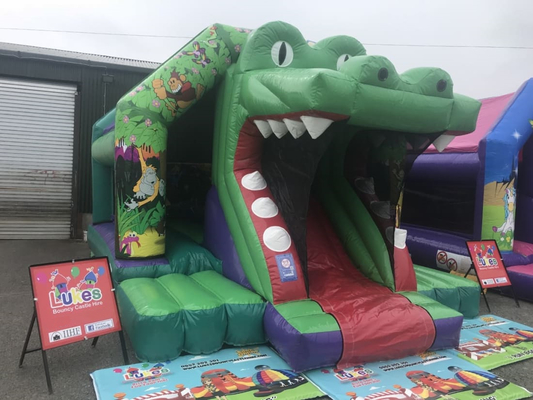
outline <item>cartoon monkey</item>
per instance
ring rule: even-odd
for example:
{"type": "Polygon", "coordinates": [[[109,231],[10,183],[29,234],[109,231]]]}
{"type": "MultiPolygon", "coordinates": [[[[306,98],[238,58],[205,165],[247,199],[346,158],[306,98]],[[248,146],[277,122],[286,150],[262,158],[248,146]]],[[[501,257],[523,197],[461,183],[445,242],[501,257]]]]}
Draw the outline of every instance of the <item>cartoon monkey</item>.
{"type": "Polygon", "coordinates": [[[162,100],[168,99],[172,99],[176,101],[176,106],[169,102],[166,103],[167,108],[175,115],[177,109],[183,109],[188,107],[192,102],[192,101],[201,97],[205,89],[203,85],[197,84],[196,89],[193,88],[191,83],[188,81],[186,76],[175,71],[173,71],[170,78],[167,83],[170,88],[170,93],[165,87],[162,79],[154,79],[152,82],[152,86],[158,98],[162,100]]]}
{"type": "Polygon", "coordinates": [[[154,200],[157,197],[158,193],[163,197],[165,194],[165,184],[164,180],[160,180],[157,175],[157,170],[155,166],[151,165],[147,165],[143,157],[141,149],[137,148],[142,171],[142,175],[133,189],[135,193],[134,198],[124,203],[130,211],[154,200]]]}

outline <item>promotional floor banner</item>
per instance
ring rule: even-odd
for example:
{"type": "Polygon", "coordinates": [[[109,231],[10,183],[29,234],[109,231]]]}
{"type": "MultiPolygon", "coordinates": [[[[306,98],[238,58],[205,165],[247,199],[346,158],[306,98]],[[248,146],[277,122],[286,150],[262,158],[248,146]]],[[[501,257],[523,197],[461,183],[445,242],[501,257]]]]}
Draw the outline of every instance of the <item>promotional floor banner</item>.
{"type": "Polygon", "coordinates": [[[399,400],[408,399],[415,400],[436,399],[459,400],[473,399],[480,400],[507,400],[528,398],[531,394],[527,390],[509,382],[498,376],[461,359],[456,355],[443,351],[437,352],[427,352],[419,355],[393,361],[371,363],[341,370],[330,368],[316,370],[306,373],[307,377],[335,400],[399,400]]]}
{"type": "Polygon", "coordinates": [[[205,399],[234,400],[259,399],[294,400],[313,399],[324,395],[315,385],[307,380],[305,376],[292,372],[284,361],[267,346],[225,349],[213,354],[204,356],[183,356],[171,362],[157,363],[141,363],[115,368],[99,370],[91,374],[98,400],[165,400],[169,399],[178,400],[205,399]]]}
{"type": "Polygon", "coordinates": [[[464,321],[461,332],[460,346],[455,350],[448,351],[454,353],[460,357],[478,366],[489,370],[526,359],[533,358],[533,328],[499,317],[491,315],[486,315],[473,319],[464,321]]]}

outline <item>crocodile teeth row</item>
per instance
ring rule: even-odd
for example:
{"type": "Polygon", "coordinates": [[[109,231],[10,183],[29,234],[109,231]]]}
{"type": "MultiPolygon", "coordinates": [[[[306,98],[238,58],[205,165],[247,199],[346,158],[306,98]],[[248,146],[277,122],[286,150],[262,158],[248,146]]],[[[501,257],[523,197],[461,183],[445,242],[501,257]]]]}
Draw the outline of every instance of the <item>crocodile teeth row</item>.
{"type": "Polygon", "coordinates": [[[265,121],[263,120],[255,120],[254,122],[265,139],[268,138],[273,133],[277,138],[281,138],[287,134],[288,132],[296,139],[302,136],[305,132],[307,130],[312,138],[315,139],[319,137],[333,122],[333,120],[323,118],[308,116],[301,116],[301,121],[291,120],[286,118],[280,121],[270,119],[265,121]]]}

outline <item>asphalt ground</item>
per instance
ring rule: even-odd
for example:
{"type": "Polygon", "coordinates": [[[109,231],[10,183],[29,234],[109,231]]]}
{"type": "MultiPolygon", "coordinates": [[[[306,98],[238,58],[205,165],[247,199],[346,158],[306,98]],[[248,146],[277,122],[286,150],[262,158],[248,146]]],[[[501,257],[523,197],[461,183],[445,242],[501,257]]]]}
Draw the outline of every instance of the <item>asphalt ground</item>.
{"type": "MultiPolygon", "coordinates": [[[[29,265],[89,257],[90,253],[87,243],[72,241],[18,241],[2,240],[0,246],[0,399],[79,399],[88,400],[96,398],[90,375],[95,370],[122,365],[123,361],[118,334],[112,334],[101,337],[96,347],[92,348],[89,342],[80,342],[47,351],[54,392],[53,396],[48,396],[41,355],[39,352],[27,354],[22,368],[17,368],[25,337],[33,312],[33,303],[28,269],[29,265]]],[[[493,314],[533,327],[533,304],[521,302],[521,307],[517,308],[513,299],[489,292],[488,297],[493,314]]],[[[507,380],[533,391],[533,358],[494,370],[494,372],[507,380]]],[[[38,336],[36,328],[33,333],[29,348],[38,347],[38,336]]],[[[135,360],[131,346],[128,341],[128,350],[131,363],[135,360]]],[[[480,314],[489,313],[481,299],[480,314]]]]}

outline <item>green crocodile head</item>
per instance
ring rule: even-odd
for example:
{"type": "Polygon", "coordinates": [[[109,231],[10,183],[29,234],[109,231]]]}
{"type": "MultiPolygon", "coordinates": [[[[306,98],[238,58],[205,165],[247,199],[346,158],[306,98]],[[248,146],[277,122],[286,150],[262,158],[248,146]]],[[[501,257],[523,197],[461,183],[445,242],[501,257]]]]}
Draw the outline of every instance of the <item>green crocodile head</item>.
{"type": "MultiPolygon", "coordinates": [[[[291,289],[281,291],[272,287],[279,279],[276,256],[290,254],[306,275],[306,221],[310,197],[317,197],[325,208],[345,244],[346,238],[356,234],[341,221],[354,212],[364,221],[363,211],[348,208],[343,218],[337,214],[342,202],[354,196],[349,187],[359,175],[347,176],[346,163],[352,163],[355,170],[362,157],[362,148],[373,154],[374,163],[397,165],[395,182],[388,177],[371,181],[373,193],[380,192],[386,214],[392,216],[388,209],[397,203],[403,181],[403,160],[409,148],[420,151],[435,139],[443,145],[447,142],[445,131],[468,132],[474,129],[479,106],[477,101],[453,93],[453,83],[449,74],[439,68],[418,68],[399,74],[390,61],[383,57],[366,55],[364,47],[354,38],[344,36],[332,37],[310,46],[294,26],[275,21],[252,32],[244,44],[238,61],[228,71],[219,93],[214,152],[214,181],[243,266],[254,288],[274,302],[298,299],[303,288],[294,283],[291,289]]],[[[391,243],[386,243],[387,232],[391,232],[390,224],[380,227],[384,237],[368,245],[366,250],[353,248],[352,259],[370,277],[394,289],[394,279],[389,258],[382,255],[392,253],[391,243]]],[[[377,236],[375,227],[360,234],[362,240],[377,236]]],[[[355,196],[349,203],[355,204],[359,201],[355,196]]],[[[367,218],[366,225],[376,225],[367,218]]]]}
{"type": "Polygon", "coordinates": [[[238,103],[245,109],[248,116],[264,121],[266,116],[279,116],[271,120],[280,123],[270,123],[270,129],[263,123],[257,124],[266,137],[272,131],[280,137],[288,130],[296,138],[305,127],[313,138],[320,135],[327,126],[326,121],[317,121],[316,118],[326,117],[331,120],[346,120],[348,124],[362,127],[414,133],[431,133],[447,131],[472,131],[475,126],[475,112],[479,102],[453,93],[453,83],[449,74],[439,68],[418,68],[399,74],[389,60],[380,56],[368,56],[360,42],[351,37],[341,36],[326,39],[310,46],[296,28],[284,23],[277,22],[265,25],[250,34],[233,73],[242,75],[242,88],[239,93],[238,103]],[[284,129],[281,124],[287,115],[289,123],[284,129]]]}
{"type": "MultiPolygon", "coordinates": [[[[354,262],[371,278],[394,289],[394,280],[390,259],[390,221],[381,225],[365,210],[373,208],[394,218],[393,211],[401,192],[407,152],[421,152],[433,141],[438,148],[445,146],[452,136],[474,130],[480,103],[474,100],[454,93],[450,75],[438,68],[418,68],[399,74],[388,59],[378,56],[368,56],[360,42],[348,36],[332,37],[313,44],[308,43],[296,28],[283,22],[272,22],[251,32],[222,25],[210,26],[117,104],[115,140],[116,153],[126,152],[132,146],[140,159],[152,155],[152,163],[143,163],[143,170],[150,169],[158,177],[146,182],[131,178],[128,171],[116,164],[118,243],[135,230],[142,246],[132,248],[136,255],[152,256],[164,253],[164,236],[154,231],[164,216],[164,175],[160,166],[164,159],[168,128],[179,129],[179,116],[198,101],[211,88],[217,87],[212,176],[241,263],[251,284],[258,293],[275,302],[305,298],[306,220],[310,198],[317,198],[325,209],[354,262]],[[347,242],[357,227],[364,248],[349,249],[347,242]],[[373,198],[371,206],[356,194],[357,185],[373,198]],[[128,230],[126,222],[142,221],[147,225],[128,230]],[[296,268],[293,277],[282,268],[290,263],[296,268]]],[[[117,254],[127,252],[119,247],[117,254]]]]}

